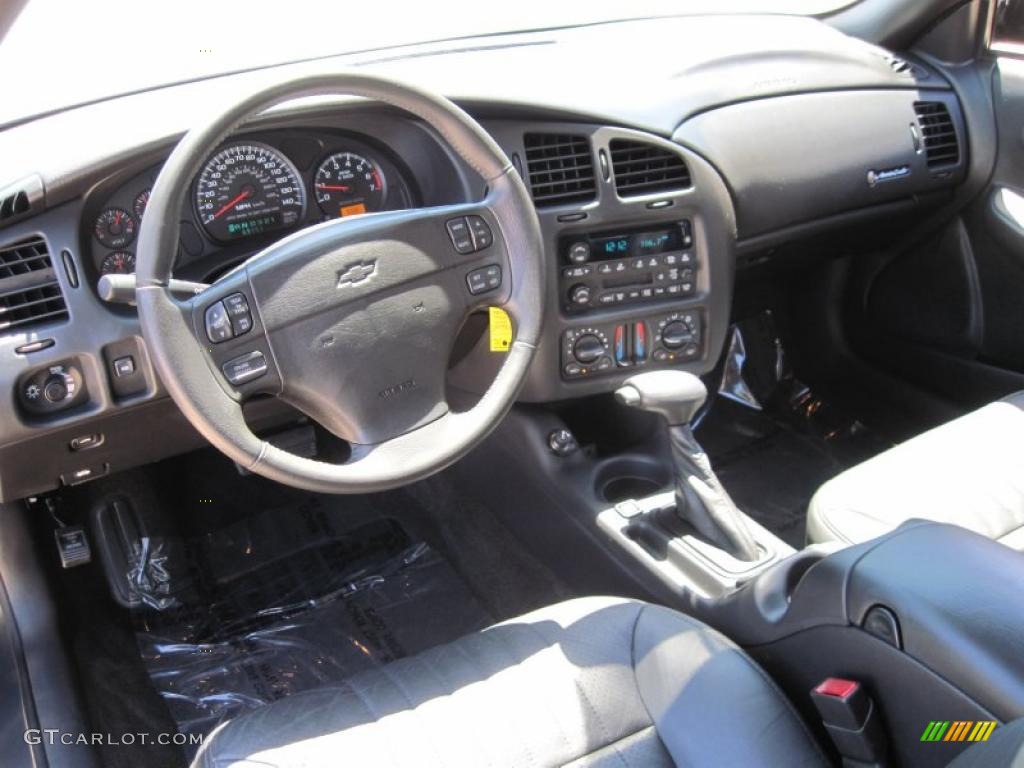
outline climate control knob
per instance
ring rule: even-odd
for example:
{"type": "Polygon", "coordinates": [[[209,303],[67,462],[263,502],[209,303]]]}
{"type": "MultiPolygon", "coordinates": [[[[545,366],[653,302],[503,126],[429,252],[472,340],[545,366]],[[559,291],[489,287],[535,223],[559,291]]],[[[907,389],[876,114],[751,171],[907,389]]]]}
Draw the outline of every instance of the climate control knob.
{"type": "Polygon", "coordinates": [[[578,305],[585,305],[589,303],[591,296],[591,291],[589,287],[583,284],[577,284],[570,289],[569,297],[572,303],[578,305]]]}
{"type": "Polygon", "coordinates": [[[693,340],[693,332],[682,320],[674,320],[665,325],[661,332],[661,339],[664,346],[669,349],[679,349],[685,344],[693,340]]]}
{"type": "Polygon", "coordinates": [[[599,359],[605,352],[605,348],[604,344],[600,338],[593,334],[585,334],[578,338],[573,346],[573,355],[578,362],[585,365],[591,364],[599,359]]]}

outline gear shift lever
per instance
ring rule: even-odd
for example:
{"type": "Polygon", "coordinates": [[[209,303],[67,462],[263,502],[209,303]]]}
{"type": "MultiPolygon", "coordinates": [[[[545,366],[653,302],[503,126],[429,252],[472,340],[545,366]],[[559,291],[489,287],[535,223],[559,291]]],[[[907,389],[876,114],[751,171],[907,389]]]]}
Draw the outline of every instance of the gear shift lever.
{"type": "Polygon", "coordinates": [[[666,370],[648,372],[631,377],[614,394],[622,404],[659,414],[668,422],[675,475],[676,509],[679,516],[688,522],[708,540],[745,562],[759,559],[757,547],[746,525],[743,514],[736,506],[714,473],[709,459],[693,435],[689,423],[706,399],[707,389],[698,377],[687,372],[666,370]]]}

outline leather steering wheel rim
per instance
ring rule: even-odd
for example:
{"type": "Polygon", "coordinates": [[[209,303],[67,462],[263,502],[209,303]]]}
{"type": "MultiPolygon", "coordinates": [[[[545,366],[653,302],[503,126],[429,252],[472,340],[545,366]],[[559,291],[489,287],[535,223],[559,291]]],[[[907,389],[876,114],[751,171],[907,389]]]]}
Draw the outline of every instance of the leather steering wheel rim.
{"type": "MultiPolygon", "coordinates": [[[[210,443],[246,469],[285,484],[319,492],[356,493],[387,489],[421,479],[451,464],[484,439],[509,410],[524,382],[541,333],[546,274],[539,224],[529,194],[503,151],[473,118],[447,99],[393,80],[360,73],[341,72],[294,78],[254,93],[189,131],[172,152],[155,182],[140,234],[137,256],[137,303],[141,327],[154,368],[183,414],[210,443]],[[203,163],[230,134],[250,118],[278,104],[302,97],[329,94],[361,97],[393,105],[425,121],[487,184],[487,197],[479,203],[369,215],[317,225],[283,238],[187,302],[175,298],[167,288],[178,247],[180,207],[203,163]],[[345,361],[343,344],[335,348],[335,334],[321,330],[334,321],[342,341],[353,338],[350,327],[379,305],[388,305],[390,314],[379,318],[391,327],[416,330],[406,305],[450,332],[454,316],[497,304],[513,319],[514,339],[490,387],[471,409],[455,414],[444,402],[428,409],[438,384],[418,385],[415,370],[397,386],[384,387],[376,395],[394,400],[378,409],[371,391],[373,371],[345,374],[355,390],[367,379],[367,390],[351,401],[382,417],[396,434],[361,423],[360,407],[343,412],[335,401],[346,400],[347,390],[302,381],[331,361],[345,361]],[[263,376],[268,391],[295,405],[340,437],[368,436],[366,443],[355,442],[350,460],[334,465],[289,453],[254,435],[245,423],[241,405],[248,395],[225,380],[217,350],[202,333],[203,309],[224,296],[227,290],[248,296],[256,326],[249,341],[238,341],[263,351],[274,376],[263,376]],[[484,252],[459,257],[448,238],[445,222],[465,215],[478,216],[491,226],[495,242],[484,252]],[[458,295],[455,286],[466,289],[468,272],[491,260],[501,271],[501,287],[488,296],[458,295]],[[376,278],[354,289],[341,278],[310,280],[349,262],[356,253],[376,278]],[[398,417],[405,392],[424,412],[398,417]],[[307,365],[289,382],[288,364],[307,365]],[[300,318],[294,305],[307,303],[314,307],[300,318]],[[271,284],[291,265],[284,285],[271,284]],[[290,288],[301,301],[285,303],[290,288]],[[343,287],[354,295],[342,301],[343,287]],[[439,253],[442,241],[450,251],[439,253]],[[388,270],[401,273],[391,280],[388,270]]],[[[403,362],[379,357],[394,378],[403,362]]],[[[355,345],[352,355],[373,355],[373,345],[355,345]]],[[[423,361],[436,379],[436,361],[423,361]]]]}

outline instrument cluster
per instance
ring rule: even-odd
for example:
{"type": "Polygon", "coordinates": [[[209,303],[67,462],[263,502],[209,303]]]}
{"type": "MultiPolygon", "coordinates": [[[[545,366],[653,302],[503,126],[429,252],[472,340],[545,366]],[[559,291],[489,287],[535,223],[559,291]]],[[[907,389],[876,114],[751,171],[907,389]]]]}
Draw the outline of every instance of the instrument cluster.
{"type": "MultiPolygon", "coordinates": [[[[331,219],[415,206],[412,188],[398,162],[388,151],[358,136],[321,131],[281,130],[229,140],[207,159],[190,188],[190,199],[182,203],[178,267],[191,266],[189,279],[204,279],[233,264],[290,231],[331,219]]],[[[98,274],[135,272],[137,237],[160,166],[154,166],[111,191],[92,215],[90,246],[93,267],[98,274]]]]}

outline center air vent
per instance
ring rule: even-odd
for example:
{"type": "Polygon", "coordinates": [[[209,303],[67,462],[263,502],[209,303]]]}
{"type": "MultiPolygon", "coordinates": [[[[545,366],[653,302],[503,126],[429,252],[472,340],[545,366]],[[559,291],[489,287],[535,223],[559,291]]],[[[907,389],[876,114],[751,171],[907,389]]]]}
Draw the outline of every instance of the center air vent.
{"type": "Polygon", "coordinates": [[[41,323],[66,319],[68,314],[64,298],[45,243],[42,239],[31,239],[0,249],[0,333],[16,328],[22,328],[41,323]]]}
{"type": "Polygon", "coordinates": [[[691,178],[686,164],[677,153],[659,146],[645,142],[621,139],[614,139],[609,143],[616,190],[620,196],[625,197],[668,191],[677,191],[691,186],[691,178]]]}
{"type": "Polygon", "coordinates": [[[943,101],[929,101],[927,102],[915,102],[914,107],[922,133],[922,142],[928,168],[941,166],[954,165],[959,162],[959,146],[955,127],[947,106],[943,101]]]}
{"type": "Polygon", "coordinates": [[[534,202],[539,206],[554,205],[593,200],[596,193],[596,188],[592,155],[589,142],[585,136],[563,134],[529,133],[524,136],[528,180],[534,202]]]}

